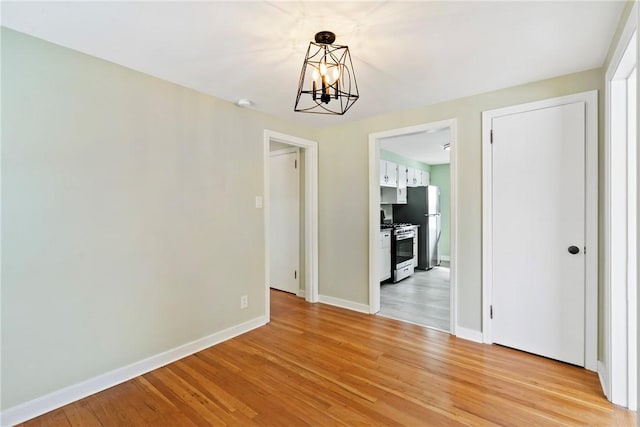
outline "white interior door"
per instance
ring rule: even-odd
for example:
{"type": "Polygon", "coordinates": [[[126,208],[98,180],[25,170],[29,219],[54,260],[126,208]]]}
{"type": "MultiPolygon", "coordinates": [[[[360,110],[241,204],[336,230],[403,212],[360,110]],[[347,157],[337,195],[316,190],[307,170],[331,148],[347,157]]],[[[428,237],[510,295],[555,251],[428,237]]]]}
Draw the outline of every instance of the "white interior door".
{"type": "Polygon", "coordinates": [[[492,119],[493,142],[491,149],[492,162],[493,262],[492,327],[493,342],[581,366],[585,366],[585,263],[584,258],[585,236],[585,104],[581,102],[567,104],[496,117],[492,119]]]}
{"type": "Polygon", "coordinates": [[[299,289],[299,280],[298,276],[299,264],[299,215],[300,203],[299,190],[298,151],[286,150],[273,152],[270,159],[270,286],[276,289],[297,294],[299,289]]]}

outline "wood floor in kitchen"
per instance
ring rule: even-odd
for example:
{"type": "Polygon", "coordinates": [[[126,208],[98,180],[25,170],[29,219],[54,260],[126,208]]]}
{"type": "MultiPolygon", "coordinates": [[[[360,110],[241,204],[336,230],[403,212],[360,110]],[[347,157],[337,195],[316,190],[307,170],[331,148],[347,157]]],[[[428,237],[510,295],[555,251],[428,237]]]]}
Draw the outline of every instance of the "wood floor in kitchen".
{"type": "Polygon", "coordinates": [[[378,314],[384,316],[438,329],[444,331],[450,331],[450,270],[447,262],[442,265],[426,271],[417,269],[413,275],[397,283],[387,283],[381,285],[380,298],[380,310],[378,314]]]}
{"type": "Polygon", "coordinates": [[[271,291],[271,323],[264,326],[44,415],[24,424],[30,426],[376,426],[635,426],[636,414],[611,404],[602,396],[597,375],[584,369],[498,346],[474,343],[431,329],[383,317],[359,313],[323,304],[310,304],[294,295],[271,291]]]}

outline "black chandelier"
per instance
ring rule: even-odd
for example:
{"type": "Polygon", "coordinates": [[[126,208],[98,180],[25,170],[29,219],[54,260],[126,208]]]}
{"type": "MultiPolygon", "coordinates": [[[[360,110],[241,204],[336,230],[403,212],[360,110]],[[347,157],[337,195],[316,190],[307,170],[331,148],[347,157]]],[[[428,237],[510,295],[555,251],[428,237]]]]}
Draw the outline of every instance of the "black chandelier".
{"type": "Polygon", "coordinates": [[[359,97],[357,84],[348,47],[332,44],[335,40],[335,34],[329,31],[320,31],[315,36],[315,42],[310,42],[300,75],[296,100],[294,111],[321,114],[333,114],[342,115],[356,102],[359,97]]]}

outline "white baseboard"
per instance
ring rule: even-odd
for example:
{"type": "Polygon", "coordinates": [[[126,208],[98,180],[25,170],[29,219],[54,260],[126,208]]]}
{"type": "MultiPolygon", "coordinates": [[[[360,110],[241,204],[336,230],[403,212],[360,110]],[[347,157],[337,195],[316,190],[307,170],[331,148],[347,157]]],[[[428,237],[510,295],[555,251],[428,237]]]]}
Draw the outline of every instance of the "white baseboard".
{"type": "Polygon", "coordinates": [[[5,410],[0,415],[0,423],[3,427],[18,424],[63,406],[139,376],[202,350],[250,331],[266,324],[266,320],[263,315],[243,323],[150,357],[76,384],[64,388],[43,396],[5,410]]]}
{"type": "Polygon", "coordinates": [[[605,365],[603,361],[597,360],[597,371],[600,382],[603,392],[609,401],[611,400],[610,393],[608,377],[608,372],[605,365]]]}
{"type": "Polygon", "coordinates": [[[440,256],[441,261],[448,261],[446,262],[450,261],[450,256],[446,256],[442,255],[443,256],[440,256]]]}
{"type": "Polygon", "coordinates": [[[369,306],[365,304],[357,303],[351,301],[333,297],[323,295],[319,295],[319,302],[322,303],[339,307],[367,314],[370,314],[369,306]]]}
{"type": "Polygon", "coordinates": [[[299,297],[304,298],[306,297],[306,293],[304,289],[298,289],[298,291],[296,295],[299,297]]]}
{"type": "Polygon", "coordinates": [[[483,343],[483,336],[482,332],[466,328],[456,325],[455,331],[455,335],[459,338],[479,343],[483,343]]]}

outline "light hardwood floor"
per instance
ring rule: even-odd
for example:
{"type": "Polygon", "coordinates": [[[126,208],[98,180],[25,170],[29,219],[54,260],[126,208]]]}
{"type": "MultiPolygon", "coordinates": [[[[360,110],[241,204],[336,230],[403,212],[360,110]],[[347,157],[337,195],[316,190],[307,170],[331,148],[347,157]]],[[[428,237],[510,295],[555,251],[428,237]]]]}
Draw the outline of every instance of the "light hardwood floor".
{"type": "Polygon", "coordinates": [[[600,391],[596,374],[583,369],[497,346],[478,344],[453,337],[448,334],[387,318],[362,314],[321,304],[311,305],[292,295],[272,290],[272,318],[268,325],[27,422],[24,426],[207,426],[211,425],[258,426],[454,426],[567,426],[574,425],[605,426],[635,426],[635,414],[608,403],[600,391]]]}
{"type": "Polygon", "coordinates": [[[442,265],[427,271],[417,269],[413,275],[397,283],[386,283],[381,285],[380,296],[381,305],[379,314],[384,316],[438,329],[444,331],[450,331],[450,270],[447,262],[442,265]]]}

